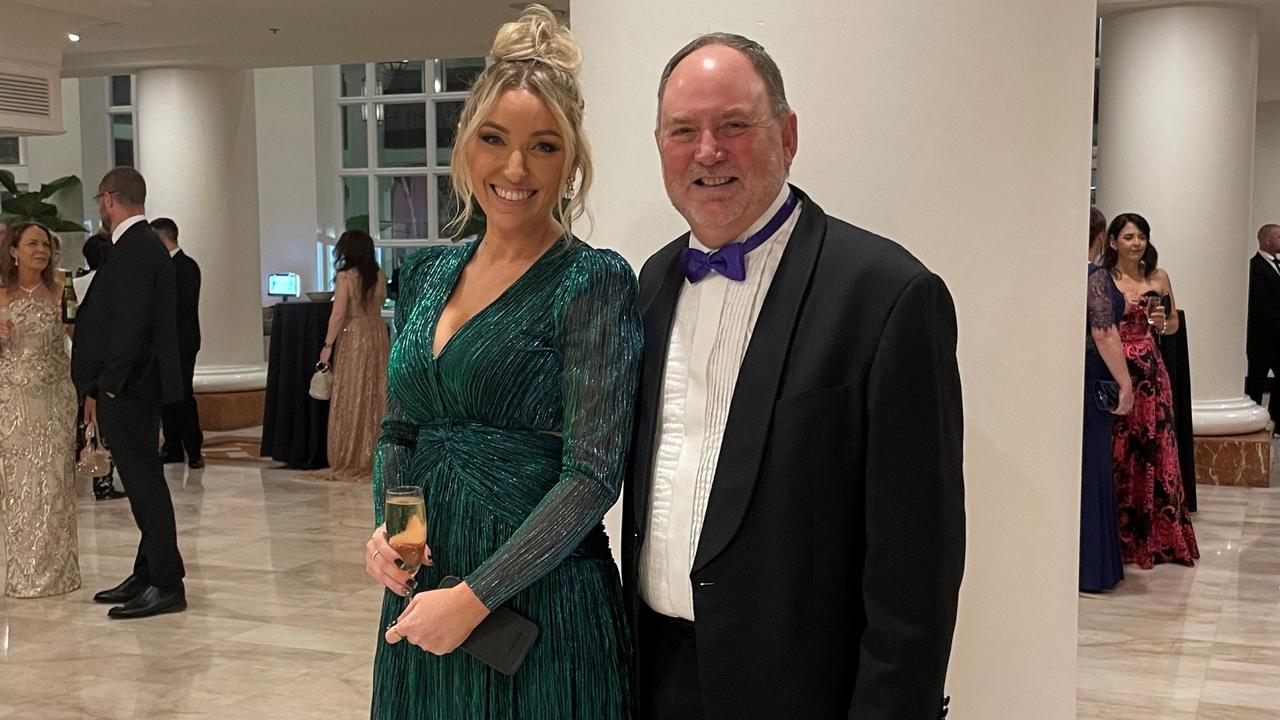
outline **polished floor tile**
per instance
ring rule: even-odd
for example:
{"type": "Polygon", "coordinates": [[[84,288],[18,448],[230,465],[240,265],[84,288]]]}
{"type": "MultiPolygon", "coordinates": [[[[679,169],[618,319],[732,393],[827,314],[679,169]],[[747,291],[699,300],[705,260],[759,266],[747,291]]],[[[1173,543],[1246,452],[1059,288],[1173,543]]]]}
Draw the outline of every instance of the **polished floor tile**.
{"type": "MultiPolygon", "coordinates": [[[[115,584],[129,572],[138,537],[126,501],[95,503],[83,484],[79,508],[82,590],[60,597],[37,600],[0,599],[0,718],[80,719],[161,718],[367,718],[372,660],[381,590],[363,575],[362,552],[372,521],[368,486],[298,480],[290,471],[212,465],[197,473],[173,464],[167,467],[188,571],[188,611],[139,621],[108,621],[105,606],[92,603],[92,592],[115,584]]],[[[1280,488],[1201,487],[1196,526],[1203,558],[1197,567],[1160,566],[1148,572],[1132,568],[1114,593],[1080,598],[1077,717],[1116,720],[1248,720],[1280,717],[1280,488]]]]}
{"type": "Polygon", "coordinates": [[[93,593],[118,582],[129,573],[138,537],[126,500],[95,503],[85,483],[81,486],[79,510],[82,589],[64,596],[30,601],[0,597],[0,719],[243,718],[356,718],[368,716],[372,655],[378,638],[377,621],[382,593],[363,572],[363,548],[372,524],[369,486],[296,480],[292,472],[210,465],[201,472],[170,464],[166,469],[175,503],[180,547],[187,563],[187,612],[133,621],[108,621],[105,606],[91,602],[93,593]]]}
{"type": "Polygon", "coordinates": [[[1077,683],[1078,717],[1117,720],[1249,720],[1280,717],[1280,488],[1198,487],[1199,512],[1193,518],[1202,557],[1195,569],[1168,564],[1146,571],[1127,566],[1126,577],[1116,591],[1100,596],[1080,596],[1077,683]]]}

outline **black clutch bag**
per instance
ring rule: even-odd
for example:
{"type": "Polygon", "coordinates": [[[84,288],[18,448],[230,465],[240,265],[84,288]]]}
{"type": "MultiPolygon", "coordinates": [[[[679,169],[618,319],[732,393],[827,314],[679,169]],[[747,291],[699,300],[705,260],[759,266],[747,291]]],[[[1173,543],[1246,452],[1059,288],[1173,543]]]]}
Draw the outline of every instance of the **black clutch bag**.
{"type": "Polygon", "coordinates": [[[1095,403],[1098,409],[1105,412],[1113,412],[1118,408],[1119,402],[1120,387],[1118,383],[1114,381],[1102,380],[1095,381],[1094,394],[1095,403]]]}

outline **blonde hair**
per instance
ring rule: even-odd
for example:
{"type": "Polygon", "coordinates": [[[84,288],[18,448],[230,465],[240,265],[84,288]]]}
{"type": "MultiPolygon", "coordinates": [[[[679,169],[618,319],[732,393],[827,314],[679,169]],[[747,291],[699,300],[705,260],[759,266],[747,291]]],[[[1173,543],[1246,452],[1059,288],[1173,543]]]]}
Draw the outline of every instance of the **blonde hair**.
{"type": "Polygon", "coordinates": [[[586,212],[585,198],[593,180],[591,151],[583,129],[584,102],[578,78],[581,64],[581,53],[571,32],[543,5],[530,5],[517,20],[503,25],[498,31],[489,54],[491,62],[476,80],[463,108],[451,160],[452,185],[460,206],[460,214],[448,226],[458,233],[473,216],[475,200],[473,183],[468,174],[468,156],[479,127],[503,93],[510,90],[526,90],[538,96],[556,119],[565,141],[565,157],[560,186],[569,198],[555,217],[566,239],[572,236],[572,222],[586,212]]]}

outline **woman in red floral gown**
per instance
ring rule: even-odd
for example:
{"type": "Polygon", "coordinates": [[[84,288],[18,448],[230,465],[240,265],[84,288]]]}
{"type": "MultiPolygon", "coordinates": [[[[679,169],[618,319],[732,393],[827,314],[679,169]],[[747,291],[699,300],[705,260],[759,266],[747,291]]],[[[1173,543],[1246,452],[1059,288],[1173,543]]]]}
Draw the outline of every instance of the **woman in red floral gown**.
{"type": "Polygon", "coordinates": [[[1129,415],[1116,417],[1113,434],[1114,473],[1123,561],[1147,569],[1158,563],[1177,562],[1191,567],[1199,556],[1195,535],[1185,504],[1175,436],[1174,414],[1169,378],[1151,333],[1171,334],[1177,331],[1177,318],[1168,274],[1157,266],[1157,253],[1149,241],[1150,227],[1143,217],[1132,213],[1116,216],[1108,230],[1108,242],[1102,262],[1128,301],[1119,328],[1133,385],[1134,405],[1129,415]]]}

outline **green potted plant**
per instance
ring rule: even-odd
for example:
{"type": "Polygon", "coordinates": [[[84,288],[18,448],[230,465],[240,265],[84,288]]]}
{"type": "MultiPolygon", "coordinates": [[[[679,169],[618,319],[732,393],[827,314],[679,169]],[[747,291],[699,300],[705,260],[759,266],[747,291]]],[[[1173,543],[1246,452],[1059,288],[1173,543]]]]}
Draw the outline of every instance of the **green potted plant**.
{"type": "Polygon", "coordinates": [[[11,225],[22,222],[39,222],[57,233],[85,232],[83,224],[60,217],[58,206],[46,201],[60,190],[80,185],[81,181],[76,175],[69,175],[41,185],[38,190],[23,192],[19,190],[14,175],[7,170],[0,170],[0,185],[5,190],[0,195],[0,224],[11,225]]]}

